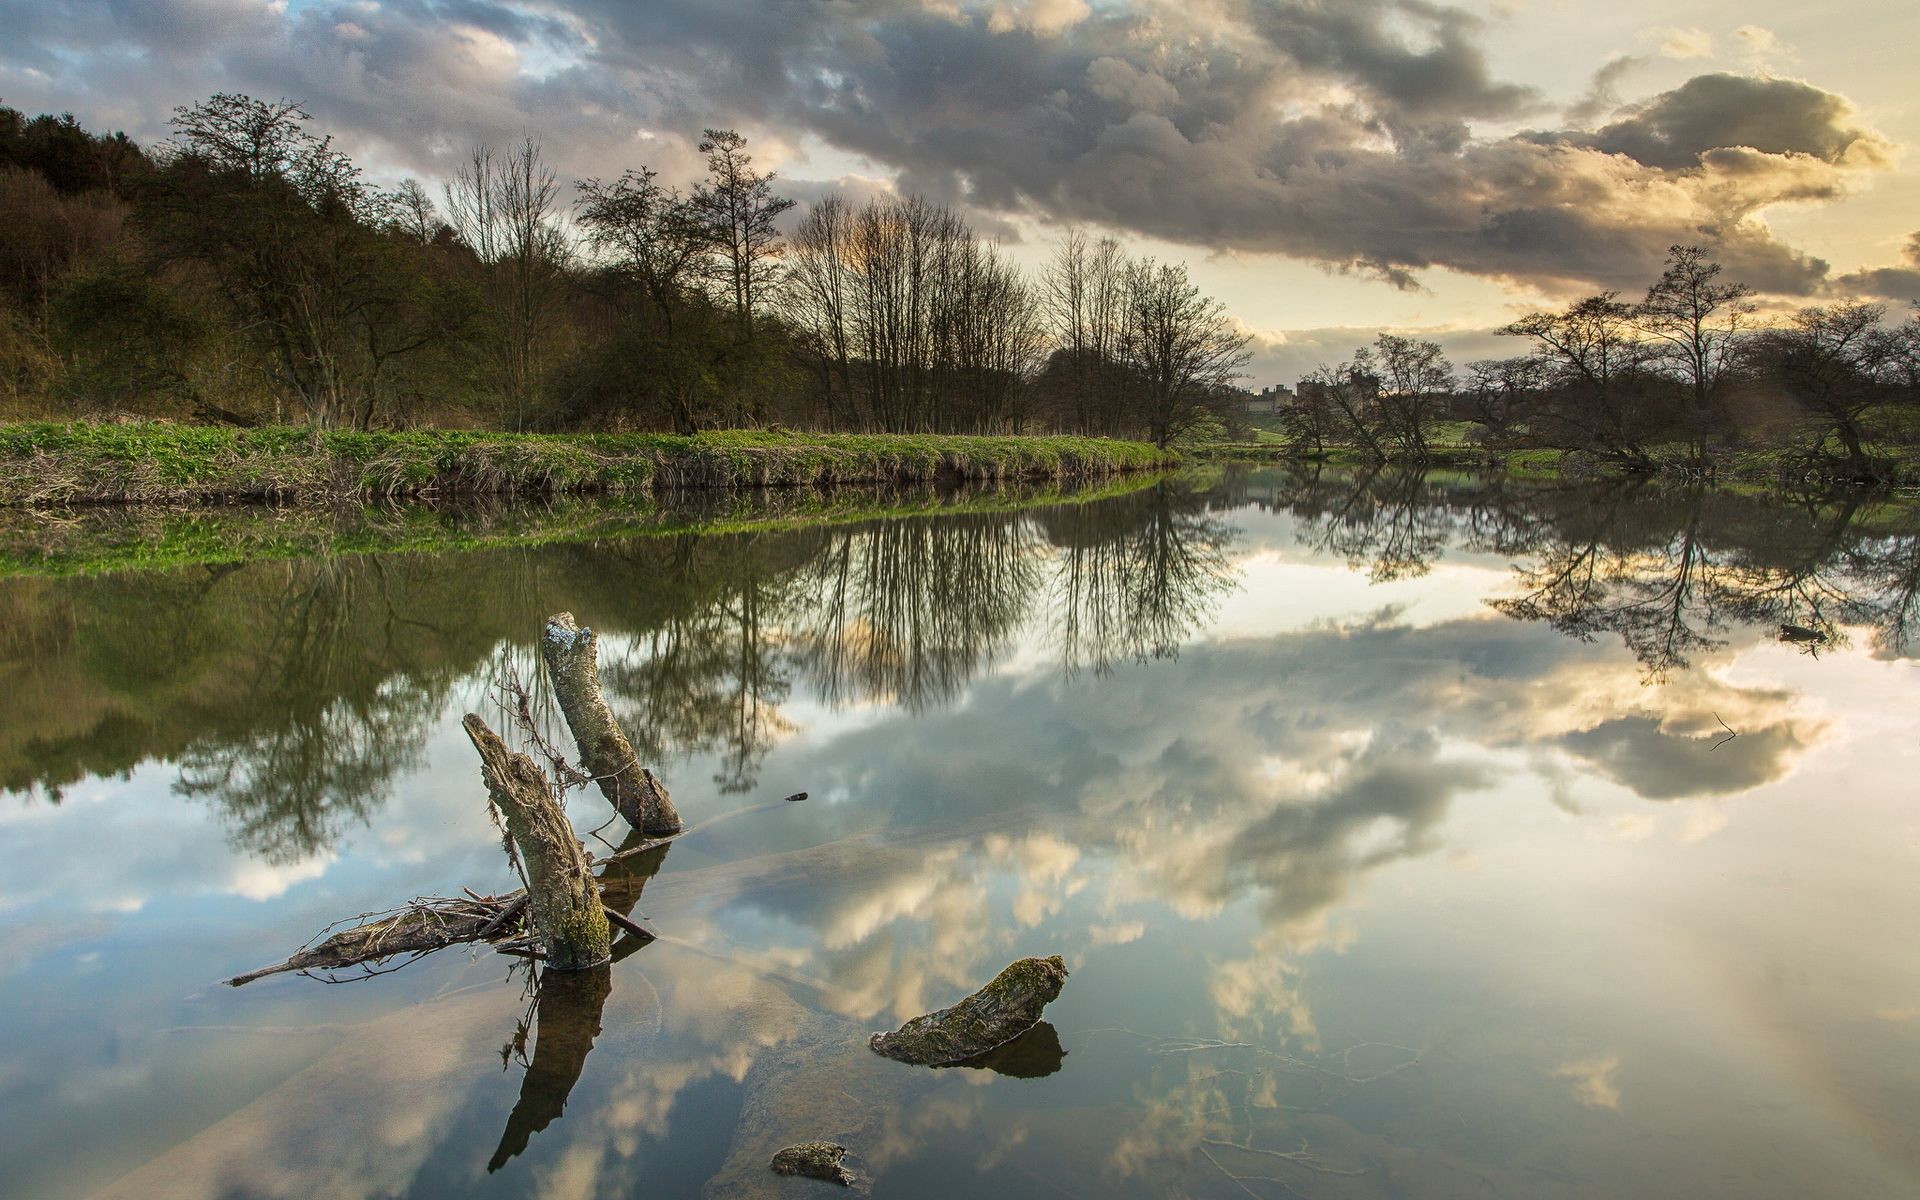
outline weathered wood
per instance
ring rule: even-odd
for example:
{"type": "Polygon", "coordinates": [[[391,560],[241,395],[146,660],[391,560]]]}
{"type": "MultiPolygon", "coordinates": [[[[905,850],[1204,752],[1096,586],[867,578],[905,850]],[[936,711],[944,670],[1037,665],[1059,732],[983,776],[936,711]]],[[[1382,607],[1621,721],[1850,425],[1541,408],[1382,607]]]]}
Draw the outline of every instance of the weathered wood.
{"type": "Polygon", "coordinates": [[[665,786],[651,771],[642,766],[602,694],[597,672],[597,637],[592,630],[579,626],[569,612],[552,615],[543,632],[541,649],[561,710],[575,739],[582,766],[593,775],[606,798],[633,827],[651,836],[679,832],[684,825],[665,786]]]}
{"type": "MultiPolygon", "coordinates": [[[[461,944],[508,941],[519,937],[520,920],[528,902],[526,891],[518,889],[508,893],[477,899],[419,899],[391,914],[373,917],[330,936],[281,962],[226,980],[235,987],[277,974],[309,970],[336,970],[378,962],[401,955],[425,953],[461,944]]],[[[639,933],[619,944],[629,951],[654,940],[655,935],[627,916],[673,839],[635,840],[620,852],[593,863],[604,871],[596,883],[611,923],[639,933]],[[645,864],[636,872],[635,863],[645,864]]]]}
{"type": "Polygon", "coordinates": [[[234,977],[225,982],[236,987],[275,974],[307,970],[336,970],[406,954],[426,952],[461,943],[482,940],[506,924],[505,918],[520,907],[520,898],[511,899],[501,909],[483,908],[476,904],[472,912],[454,911],[417,902],[390,916],[345,929],[279,963],[234,977]]]}
{"type": "Polygon", "coordinates": [[[982,989],[949,1008],[915,1018],[896,1031],[875,1033],[869,1039],[870,1048],[886,1057],[917,1065],[948,1066],[971,1060],[1020,1036],[1040,1021],[1045,1006],[1058,996],[1068,975],[1062,959],[1058,955],[1047,958],[1024,958],[1009,965],[982,989]]]}
{"type": "Polygon", "coordinates": [[[591,870],[591,860],[580,843],[541,768],[525,755],[513,753],[477,714],[467,714],[462,724],[481,758],[483,777],[493,802],[498,807],[526,868],[531,913],[552,970],[579,970],[606,962],[610,955],[611,933],[591,870]]]}

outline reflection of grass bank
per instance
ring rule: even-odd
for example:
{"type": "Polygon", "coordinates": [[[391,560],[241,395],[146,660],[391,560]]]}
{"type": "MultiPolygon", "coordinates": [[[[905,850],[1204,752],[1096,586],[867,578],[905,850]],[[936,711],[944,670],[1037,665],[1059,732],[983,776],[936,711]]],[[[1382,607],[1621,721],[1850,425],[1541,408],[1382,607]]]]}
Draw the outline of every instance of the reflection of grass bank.
{"type": "Polygon", "coordinates": [[[322,502],[370,498],[468,495],[648,494],[686,490],[872,484],[1085,480],[1166,465],[1168,456],[1142,443],[1087,438],[800,434],[730,431],[684,437],[658,434],[546,435],[451,431],[381,433],[319,432],[290,427],[244,430],[164,424],[0,426],[0,505],[65,505],[96,502],[228,503],[237,501],[322,502]]]}
{"type": "Polygon", "coordinates": [[[739,493],[709,492],[663,504],[648,496],[564,497],[542,502],[335,506],[128,506],[0,511],[0,575],[62,576],[356,553],[399,553],[518,547],[680,533],[773,532],[812,525],[961,512],[991,512],[1104,499],[1152,487],[1163,475],[1134,473],[1086,485],[1012,483],[946,491],[925,485],[911,488],[788,489],[739,493]]]}
{"type": "MultiPolygon", "coordinates": [[[[1845,475],[1845,462],[1831,454],[1821,456],[1790,449],[1725,448],[1714,450],[1704,464],[1695,460],[1688,446],[1665,446],[1651,449],[1652,469],[1635,469],[1621,461],[1590,452],[1545,448],[1497,449],[1471,443],[1435,443],[1422,464],[1392,456],[1380,461],[1356,447],[1332,446],[1316,452],[1268,435],[1257,442],[1220,443],[1183,449],[1190,457],[1221,462],[1318,464],[1346,468],[1428,469],[1445,468],[1504,473],[1522,477],[1581,476],[1637,474],[1707,476],[1721,484],[1795,490],[1852,485],[1845,475]]],[[[1879,483],[1908,488],[1920,482],[1920,454],[1905,446],[1873,447],[1873,457],[1882,465],[1879,483]]]]}

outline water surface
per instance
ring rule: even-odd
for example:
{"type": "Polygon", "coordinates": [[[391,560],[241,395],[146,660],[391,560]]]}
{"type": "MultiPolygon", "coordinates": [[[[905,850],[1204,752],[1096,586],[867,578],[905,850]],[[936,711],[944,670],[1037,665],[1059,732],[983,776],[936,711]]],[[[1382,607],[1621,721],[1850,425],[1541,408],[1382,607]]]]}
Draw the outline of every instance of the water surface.
{"type": "MultiPolygon", "coordinates": [[[[1910,509],[1868,497],[1797,504],[1649,486],[1238,473],[1177,479],[1095,502],[726,534],[675,533],[461,552],[294,558],[0,583],[0,961],[10,1007],[0,1066],[0,1155],[9,1196],[801,1195],[763,1169],[772,1147],[829,1136],[855,1147],[880,1196],[1909,1196],[1920,1192],[1920,829],[1914,640],[1920,532],[1910,509]],[[532,676],[541,619],[565,608],[601,631],[608,688],[643,757],[659,765],[696,832],[628,865],[616,891],[663,939],[624,945],[605,977],[537,980],[504,956],[455,949],[351,985],[284,976],[234,991],[214,981],[286,954],[330,921],[426,894],[511,886],[459,721],[509,668],[532,676]],[[982,1067],[932,1072],[877,1060],[863,1035],[960,998],[1018,955],[1060,953],[1073,973],[1047,1024],[982,1067]]],[[[583,831],[611,815],[596,794],[571,802],[583,831]]]]}

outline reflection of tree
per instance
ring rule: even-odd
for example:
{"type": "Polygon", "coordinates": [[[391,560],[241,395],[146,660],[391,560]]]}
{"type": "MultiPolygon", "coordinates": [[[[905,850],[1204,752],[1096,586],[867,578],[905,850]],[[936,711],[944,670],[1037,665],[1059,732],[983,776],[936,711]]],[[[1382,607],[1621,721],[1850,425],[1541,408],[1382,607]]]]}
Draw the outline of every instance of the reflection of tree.
{"type": "Polygon", "coordinates": [[[1030,526],[1017,516],[994,515],[894,521],[838,533],[807,569],[801,588],[807,597],[791,616],[797,661],[811,674],[814,687],[832,705],[887,699],[915,712],[953,700],[981,670],[999,656],[1026,616],[1039,587],[1040,562],[1030,526]]]}
{"type": "Polygon", "coordinates": [[[1290,513],[1304,542],[1385,580],[1421,573],[1448,545],[1514,559],[1517,586],[1499,610],[1583,637],[1621,636],[1655,678],[1679,670],[1739,621],[1806,627],[1831,645],[1864,626],[1879,654],[1909,654],[1920,590],[1920,531],[1910,510],[1865,495],[1797,506],[1640,480],[1536,481],[1316,471],[1243,473],[1169,483],[1099,503],[742,534],[652,536],[526,551],[343,557],[60,580],[0,580],[0,788],[51,790],[157,759],[179,763],[181,793],[207,799],[242,844],[276,863],[316,852],[377,809],[396,775],[411,768],[448,695],[502,651],[525,654],[547,613],[568,608],[608,636],[604,662],[622,719],[650,761],[712,753],[722,788],[752,788],[767,750],[792,730],[785,708],[798,686],[835,705],[887,701],[918,712],[957,698],[1030,627],[1051,633],[1067,673],[1171,654],[1205,618],[1228,579],[1233,524],[1219,510],[1252,502],[1290,513]]]}
{"type": "Polygon", "coordinates": [[[1566,511],[1555,527],[1543,533],[1533,562],[1517,568],[1519,594],[1493,602],[1497,609],[1519,619],[1548,621],[1558,630],[1586,640],[1605,632],[1619,635],[1656,681],[1689,666],[1694,654],[1724,645],[1724,631],[1731,620],[1812,630],[1809,646],[1839,642],[1847,624],[1869,626],[1883,653],[1903,654],[1914,613],[1920,537],[1912,532],[1862,528],[1858,497],[1802,508],[1756,503],[1701,489],[1662,489],[1638,486],[1566,511]]]}
{"type": "Polygon", "coordinates": [[[1326,477],[1336,486],[1331,498],[1312,508],[1296,507],[1294,512],[1303,518],[1300,540],[1320,551],[1343,558],[1353,569],[1366,569],[1373,583],[1425,576],[1455,530],[1448,506],[1435,503],[1422,473],[1403,470],[1373,470],[1352,478],[1326,477]]]}
{"type": "Polygon", "coordinates": [[[270,864],[297,861],[327,848],[351,822],[365,822],[380,805],[395,774],[418,765],[425,734],[442,706],[444,687],[425,686],[397,671],[406,665],[375,654],[417,634],[421,623],[399,613],[388,590],[386,574],[378,559],[346,559],[300,564],[287,576],[283,602],[270,624],[253,632],[266,636],[234,670],[234,702],[257,719],[240,729],[216,728],[190,742],[181,753],[177,793],[210,800],[227,818],[233,840],[270,864]],[[359,624],[377,618],[380,636],[369,638],[359,624]]]}
{"type": "Polygon", "coordinates": [[[1070,675],[1084,667],[1102,675],[1122,661],[1169,657],[1210,614],[1216,599],[1233,580],[1227,554],[1237,534],[1232,524],[1207,513],[1204,496],[1164,482],[1149,490],[1105,504],[1060,508],[1038,518],[1056,550],[1050,613],[1063,668],[1070,675]]]}
{"type": "Polygon", "coordinates": [[[1602,632],[1617,633],[1645,667],[1650,679],[1664,679],[1672,670],[1688,668],[1693,654],[1725,644],[1714,635],[1723,630],[1724,573],[1702,538],[1700,505],[1697,496],[1676,506],[1676,524],[1657,535],[1622,542],[1605,540],[1619,531],[1609,521],[1582,522],[1580,528],[1544,547],[1531,565],[1516,568],[1521,595],[1492,602],[1497,610],[1518,619],[1544,621],[1566,635],[1589,641],[1602,632]]]}
{"type": "Polygon", "coordinates": [[[1810,648],[1843,642],[1846,625],[1868,625],[1881,653],[1905,654],[1920,592],[1920,533],[1908,508],[1877,507],[1869,496],[1845,494],[1801,506],[1693,486],[1665,486],[1642,477],[1534,482],[1498,477],[1444,480],[1316,470],[1306,474],[1259,472],[1228,479],[1218,490],[1218,503],[1253,503],[1290,512],[1301,525],[1300,539],[1318,551],[1341,556],[1376,581],[1421,574],[1447,545],[1516,559],[1515,593],[1492,602],[1497,610],[1520,619],[1544,621],[1573,638],[1618,635],[1656,681],[1688,667],[1697,654],[1723,646],[1730,622],[1801,627],[1817,635],[1810,648]]]}
{"type": "MultiPolygon", "coordinates": [[[[501,1053],[509,1064],[518,1056],[525,1068],[520,1094],[487,1169],[492,1174],[525,1150],[533,1137],[561,1117],[602,1027],[602,1016],[612,989],[612,967],[649,941],[623,931],[613,947],[612,963],[584,971],[542,971],[534,1001],[501,1053]],[[530,1061],[525,1058],[525,1046],[530,1035],[535,1047],[530,1061]]],[[[603,902],[622,915],[631,915],[645,887],[662,866],[670,845],[661,845],[645,853],[609,863],[600,876],[603,902]]],[[[629,836],[621,849],[631,849],[646,839],[636,832],[629,836]]]]}
{"type": "Polygon", "coordinates": [[[791,671],[777,626],[793,588],[791,563],[760,554],[762,536],[726,540],[734,553],[717,563],[700,537],[688,535],[647,557],[645,578],[660,592],[665,610],[629,651],[608,662],[607,673],[613,693],[631,705],[626,721],[642,757],[658,760],[671,754],[718,753],[722,768],[714,780],[727,792],[750,791],[765,753],[792,728],[779,710],[791,689],[791,671]]]}
{"type": "Polygon", "coordinates": [[[493,1173],[526,1149],[532,1137],[559,1118],[601,1030],[601,1017],[612,988],[612,966],[605,964],[583,971],[546,971],[541,974],[536,999],[505,1053],[511,1056],[516,1045],[523,1046],[529,1031],[534,1031],[534,1055],[526,1065],[519,1097],[487,1168],[493,1173]]]}

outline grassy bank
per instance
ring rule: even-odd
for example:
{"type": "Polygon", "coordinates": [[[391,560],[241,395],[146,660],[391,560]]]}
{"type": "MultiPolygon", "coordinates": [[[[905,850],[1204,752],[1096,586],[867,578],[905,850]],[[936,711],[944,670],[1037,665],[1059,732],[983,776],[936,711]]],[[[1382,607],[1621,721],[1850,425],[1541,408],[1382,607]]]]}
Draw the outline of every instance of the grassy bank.
{"type": "Polygon", "coordinates": [[[479,501],[331,506],[94,506],[56,513],[41,509],[0,510],[0,576],[71,576],[363,553],[421,553],[528,547],[689,533],[713,534],[784,531],[808,526],[955,513],[987,513],[1100,500],[1151,487],[1164,475],[1136,471],[1093,483],[1008,483],[941,489],[931,486],[842,488],[830,493],[808,488],[705,493],[666,504],[649,496],[561,497],[543,502],[479,501]]]}
{"type": "Polygon", "coordinates": [[[1089,480],[1167,465],[1169,456],[1145,444],[1092,438],[797,434],[732,431],[685,437],[658,434],[542,435],[455,431],[383,433],[319,432],[290,427],[244,430],[158,423],[97,425],[73,423],[0,426],[0,506],[52,507],[119,502],[210,504],[243,502],[324,503],[385,498],[591,494],[650,495],[702,490],[879,484],[1089,480]]]}

